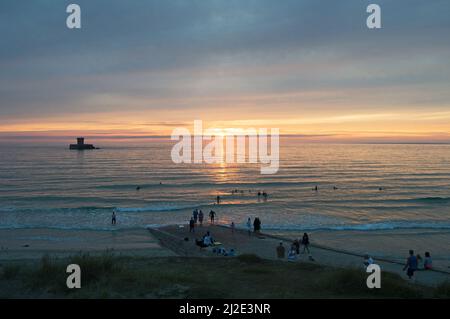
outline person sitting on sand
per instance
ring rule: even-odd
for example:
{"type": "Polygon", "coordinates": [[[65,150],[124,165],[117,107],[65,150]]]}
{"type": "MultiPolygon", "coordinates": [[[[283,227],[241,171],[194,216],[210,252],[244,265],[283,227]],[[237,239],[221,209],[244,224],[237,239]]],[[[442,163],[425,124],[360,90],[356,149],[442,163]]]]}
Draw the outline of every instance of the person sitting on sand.
{"type": "Polygon", "coordinates": [[[198,215],[198,220],[200,224],[201,227],[203,222],[204,216],[204,215],[201,209],[198,215]]]}
{"type": "Polygon", "coordinates": [[[297,255],[295,249],[296,248],[292,248],[289,250],[288,257],[288,261],[295,261],[297,259],[297,255]]]}
{"type": "Polygon", "coordinates": [[[431,256],[429,252],[425,252],[424,266],[424,270],[431,270],[433,268],[432,265],[432,260],[431,256]]]}
{"type": "Polygon", "coordinates": [[[116,213],[114,209],[113,211],[111,221],[112,225],[116,225],[116,213]]]}
{"type": "Polygon", "coordinates": [[[216,213],[212,210],[211,210],[209,214],[210,218],[210,223],[213,224],[214,224],[215,218],[216,213]]]}
{"type": "Polygon", "coordinates": [[[277,255],[278,258],[283,259],[285,258],[285,247],[284,247],[282,242],[280,242],[280,243],[277,247],[276,249],[277,255]]]}
{"type": "Polygon", "coordinates": [[[370,265],[374,263],[373,259],[372,258],[369,254],[365,254],[364,258],[364,262],[363,262],[365,267],[367,268],[370,265]]]}
{"type": "Polygon", "coordinates": [[[195,232],[195,222],[193,217],[192,216],[189,222],[189,232],[195,232]]]}
{"type": "Polygon", "coordinates": [[[214,241],[209,231],[203,236],[203,243],[207,246],[212,246],[214,243],[214,241]]]}
{"type": "Polygon", "coordinates": [[[403,269],[403,270],[407,270],[407,277],[408,275],[409,279],[413,279],[414,273],[417,269],[417,265],[418,265],[417,261],[417,257],[414,255],[414,251],[412,250],[409,251],[409,256],[403,269]]]}
{"type": "Polygon", "coordinates": [[[423,259],[420,254],[418,254],[416,255],[417,263],[417,270],[423,270],[424,268],[424,263],[423,259]]]}
{"type": "Polygon", "coordinates": [[[310,254],[309,246],[310,244],[309,237],[307,233],[304,233],[302,240],[303,249],[302,254],[306,253],[305,252],[305,250],[310,254]]]}

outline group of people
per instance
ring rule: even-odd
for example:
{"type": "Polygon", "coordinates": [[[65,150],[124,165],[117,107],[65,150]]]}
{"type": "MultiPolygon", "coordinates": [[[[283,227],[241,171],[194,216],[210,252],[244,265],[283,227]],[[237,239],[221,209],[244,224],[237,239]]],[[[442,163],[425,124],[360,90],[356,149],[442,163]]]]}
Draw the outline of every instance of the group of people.
{"type": "MultiPolygon", "coordinates": [[[[199,223],[201,227],[203,225],[204,215],[201,209],[195,209],[193,212],[193,213],[189,222],[189,226],[190,232],[195,232],[195,226],[199,223]]],[[[211,224],[214,224],[215,220],[216,212],[212,210],[211,210],[209,214],[211,224]]]]}
{"type": "MultiPolygon", "coordinates": [[[[419,254],[415,255],[413,250],[409,250],[409,255],[403,268],[403,271],[405,271],[409,279],[413,279],[415,271],[425,270],[429,270],[433,269],[433,264],[430,252],[425,252],[424,258],[419,254]]],[[[373,259],[368,253],[364,257],[364,265],[366,268],[370,265],[374,263],[373,259]]]]}
{"type": "Polygon", "coordinates": [[[252,228],[253,228],[253,232],[258,234],[261,230],[261,219],[260,221],[259,217],[255,217],[253,223],[252,222],[250,217],[249,217],[246,224],[246,225],[249,237],[250,236],[252,232],[252,228]]]}
{"type": "Polygon", "coordinates": [[[422,270],[429,270],[433,269],[432,260],[430,252],[425,252],[425,258],[423,258],[419,254],[415,255],[414,250],[410,250],[409,255],[406,261],[405,265],[403,269],[407,271],[407,275],[409,279],[413,279],[415,271],[422,270]]]}
{"type": "MultiPolygon", "coordinates": [[[[304,233],[302,239],[300,240],[298,239],[294,240],[288,252],[288,256],[287,257],[289,261],[294,261],[297,259],[298,255],[303,254],[306,252],[308,253],[309,260],[314,261],[313,257],[311,255],[309,247],[310,245],[310,241],[308,233],[304,233]],[[304,247],[303,248],[302,252],[300,252],[301,247],[304,247]]],[[[277,248],[276,247],[277,257],[283,260],[286,256],[286,251],[285,247],[281,241],[277,248]]]]}
{"type": "Polygon", "coordinates": [[[209,231],[205,232],[207,233],[200,239],[196,239],[195,242],[197,243],[195,244],[202,248],[209,247],[209,246],[213,246],[215,241],[211,235],[209,231]]]}

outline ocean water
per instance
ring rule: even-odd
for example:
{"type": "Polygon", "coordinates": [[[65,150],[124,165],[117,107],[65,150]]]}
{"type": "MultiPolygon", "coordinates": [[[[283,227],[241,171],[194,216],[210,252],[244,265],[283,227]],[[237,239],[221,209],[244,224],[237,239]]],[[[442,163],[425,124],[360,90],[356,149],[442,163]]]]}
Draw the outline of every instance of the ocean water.
{"type": "Polygon", "coordinates": [[[153,227],[159,225],[188,222],[194,208],[201,208],[207,214],[211,209],[215,210],[220,223],[228,224],[234,221],[238,227],[244,227],[247,217],[260,217],[264,231],[339,230],[371,230],[416,228],[431,229],[450,229],[450,145],[388,145],[306,144],[295,138],[283,138],[280,144],[280,169],[276,175],[261,175],[259,164],[217,164],[211,165],[173,164],[170,154],[174,141],[151,139],[128,143],[121,141],[91,141],[103,149],[88,151],[69,151],[65,143],[35,144],[2,144],[0,155],[0,229],[33,228],[82,229],[102,230],[153,227]],[[112,209],[117,209],[118,223],[114,228],[110,224],[112,209]],[[258,199],[257,191],[268,191],[268,201],[258,199]],[[223,199],[220,205],[214,205],[217,194],[223,199]],[[238,194],[230,194],[233,189],[243,190],[238,194]],[[312,189],[317,185],[318,191],[312,189]]]}

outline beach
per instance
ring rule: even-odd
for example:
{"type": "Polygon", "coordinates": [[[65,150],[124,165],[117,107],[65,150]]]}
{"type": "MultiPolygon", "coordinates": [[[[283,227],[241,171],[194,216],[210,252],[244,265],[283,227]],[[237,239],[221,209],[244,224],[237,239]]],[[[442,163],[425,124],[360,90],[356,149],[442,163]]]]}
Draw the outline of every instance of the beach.
{"type": "MultiPolygon", "coordinates": [[[[246,230],[237,229],[233,232],[229,227],[222,225],[207,225],[197,226],[194,233],[190,233],[188,225],[173,225],[156,228],[109,231],[87,231],[35,229],[31,230],[0,230],[1,249],[0,254],[0,261],[38,260],[47,254],[54,257],[62,258],[84,253],[95,255],[101,255],[108,251],[114,254],[125,257],[139,257],[154,258],[172,256],[211,258],[217,257],[210,248],[202,249],[195,245],[195,239],[200,239],[208,230],[219,245],[227,250],[232,248],[236,251],[236,255],[243,255],[252,254],[268,260],[277,260],[287,262],[287,257],[281,260],[277,258],[276,248],[282,241],[286,251],[286,256],[292,242],[291,238],[284,236],[269,234],[256,235],[252,232],[249,236],[246,230]]],[[[309,260],[308,254],[300,254],[295,263],[310,263],[322,266],[357,269],[364,272],[363,261],[364,252],[380,249],[384,240],[393,247],[405,252],[405,258],[393,258],[393,256],[372,254],[375,262],[381,266],[382,271],[387,271],[399,275],[407,281],[406,273],[402,270],[407,251],[406,247],[401,244],[408,240],[407,232],[400,240],[392,240],[392,234],[384,232],[375,232],[370,236],[366,233],[345,234],[332,232],[311,233],[311,255],[315,261],[309,260]]],[[[434,266],[437,271],[416,271],[416,283],[428,286],[434,286],[450,281],[450,272],[448,260],[444,258],[434,258],[434,266]]],[[[430,234],[431,239],[443,243],[449,238],[449,234],[430,234]]],[[[416,242],[409,242],[413,248],[416,242]]]]}
{"type": "Polygon", "coordinates": [[[155,238],[145,230],[141,229],[135,230],[99,231],[93,231],[42,229],[20,229],[18,230],[0,230],[0,260],[15,260],[40,259],[43,255],[48,254],[58,257],[65,257],[74,255],[79,253],[102,254],[106,251],[111,251],[117,254],[123,254],[127,256],[137,256],[154,257],[173,256],[175,254],[161,246],[155,238]]]}

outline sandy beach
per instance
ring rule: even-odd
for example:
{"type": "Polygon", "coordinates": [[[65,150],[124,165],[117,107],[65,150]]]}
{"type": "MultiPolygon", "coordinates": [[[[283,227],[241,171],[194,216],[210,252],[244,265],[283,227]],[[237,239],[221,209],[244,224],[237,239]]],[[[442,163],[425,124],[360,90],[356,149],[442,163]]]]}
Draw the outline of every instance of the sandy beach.
{"type": "MultiPolygon", "coordinates": [[[[257,236],[253,233],[249,236],[247,232],[242,230],[232,231],[229,227],[212,225],[196,226],[196,233],[189,233],[187,225],[173,225],[159,228],[107,231],[54,230],[49,229],[0,230],[0,260],[6,261],[28,259],[40,259],[45,253],[57,257],[67,257],[80,252],[94,254],[100,254],[108,250],[123,256],[160,257],[170,256],[211,257],[215,256],[211,248],[201,249],[195,245],[195,239],[200,238],[208,231],[226,249],[234,248],[237,255],[246,254],[254,254],[266,259],[277,260],[276,247],[281,241],[288,251],[292,239],[275,235],[263,234],[257,236]]],[[[375,251],[381,247],[380,243],[384,241],[404,250],[401,240],[394,240],[395,235],[389,232],[373,233],[354,233],[350,234],[335,232],[315,232],[312,236],[311,254],[315,261],[310,261],[307,254],[300,254],[297,263],[312,263],[328,266],[357,268],[363,270],[363,254],[367,251],[375,251]]],[[[433,261],[437,271],[418,271],[416,277],[417,283],[433,286],[450,280],[450,272],[448,268],[448,260],[444,258],[438,258],[433,261]]],[[[403,259],[390,256],[379,257],[374,253],[375,262],[379,264],[383,270],[398,274],[407,281],[406,275],[403,269],[403,259]]],[[[446,233],[433,233],[430,238],[441,243],[450,236],[446,233]]],[[[420,244],[421,240],[417,240],[414,244],[420,244]]],[[[413,247],[426,249],[418,245],[413,247]]]]}
{"type": "Polygon", "coordinates": [[[102,253],[107,250],[111,250],[118,254],[123,254],[131,256],[161,257],[174,255],[173,252],[161,246],[153,236],[143,229],[131,230],[101,231],[71,230],[37,229],[19,229],[15,230],[0,230],[0,260],[40,259],[44,254],[50,254],[53,256],[63,257],[73,255],[79,252],[95,254],[102,253]]]}

